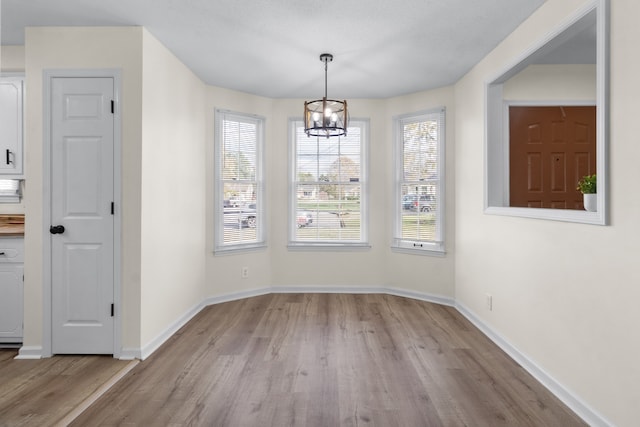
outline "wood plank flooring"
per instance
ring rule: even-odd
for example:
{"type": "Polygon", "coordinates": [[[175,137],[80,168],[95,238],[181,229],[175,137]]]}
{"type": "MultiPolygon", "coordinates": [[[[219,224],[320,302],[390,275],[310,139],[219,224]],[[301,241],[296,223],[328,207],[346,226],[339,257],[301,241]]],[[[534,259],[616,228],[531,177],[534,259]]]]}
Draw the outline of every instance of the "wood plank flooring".
{"type": "Polygon", "coordinates": [[[70,425],[77,426],[377,426],[584,426],[583,422],[466,320],[453,308],[387,295],[313,294],[271,294],[207,307],[148,359],[138,365],[70,425]]]}
{"type": "MultiPolygon", "coordinates": [[[[76,426],[460,426],[581,426],[585,424],[452,308],[388,295],[307,294],[273,294],[207,307],[154,354],[134,368],[70,424],[76,426]]],[[[0,350],[0,427],[63,425],[85,406],[82,402],[131,365],[108,356],[59,356],[42,360],[14,360],[17,350],[0,350]]]]}
{"type": "Polygon", "coordinates": [[[19,351],[12,349],[0,349],[0,427],[19,426],[23,427],[32,426],[36,427],[56,425],[60,423],[65,426],[64,420],[69,414],[110,379],[128,366],[129,362],[117,360],[110,356],[60,356],[39,360],[13,360],[19,351]]]}

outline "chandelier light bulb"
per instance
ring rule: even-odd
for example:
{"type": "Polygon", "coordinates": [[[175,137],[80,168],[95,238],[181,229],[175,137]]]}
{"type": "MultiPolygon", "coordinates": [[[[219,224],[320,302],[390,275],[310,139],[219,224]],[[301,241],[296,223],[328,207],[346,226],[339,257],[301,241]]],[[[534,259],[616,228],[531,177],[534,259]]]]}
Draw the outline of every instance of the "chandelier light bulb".
{"type": "Polygon", "coordinates": [[[330,117],[332,116],[332,112],[331,108],[326,108],[324,113],[325,117],[330,117]]]}

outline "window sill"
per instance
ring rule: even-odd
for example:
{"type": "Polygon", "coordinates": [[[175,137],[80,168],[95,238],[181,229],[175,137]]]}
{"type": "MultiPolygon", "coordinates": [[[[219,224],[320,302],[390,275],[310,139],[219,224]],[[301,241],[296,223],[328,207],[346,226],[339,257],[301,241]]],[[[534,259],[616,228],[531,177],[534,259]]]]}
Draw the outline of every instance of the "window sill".
{"type": "Polygon", "coordinates": [[[492,215],[510,216],[528,218],[550,220],[598,225],[607,225],[604,213],[600,211],[596,212],[590,212],[577,210],[559,209],[528,208],[510,207],[503,207],[491,206],[484,209],[485,214],[492,215]]]}
{"type": "Polygon", "coordinates": [[[425,246],[421,248],[416,248],[405,246],[401,246],[395,245],[391,247],[392,252],[397,253],[402,253],[407,254],[428,256],[439,257],[445,257],[447,252],[443,249],[439,248],[439,245],[431,244],[425,244],[425,246]]]}
{"type": "Polygon", "coordinates": [[[20,196],[15,196],[17,195],[11,196],[0,195],[0,203],[15,204],[20,203],[21,199],[20,196]]]}
{"type": "Polygon", "coordinates": [[[243,245],[235,245],[232,247],[228,247],[216,248],[213,252],[215,256],[220,256],[233,255],[262,250],[266,249],[267,247],[266,243],[262,242],[262,243],[249,244],[243,245]]]}
{"type": "Polygon", "coordinates": [[[366,251],[371,249],[371,245],[367,243],[345,243],[341,244],[333,243],[307,242],[303,243],[295,242],[290,242],[287,247],[290,251],[324,251],[328,252],[337,251],[366,251]]]}

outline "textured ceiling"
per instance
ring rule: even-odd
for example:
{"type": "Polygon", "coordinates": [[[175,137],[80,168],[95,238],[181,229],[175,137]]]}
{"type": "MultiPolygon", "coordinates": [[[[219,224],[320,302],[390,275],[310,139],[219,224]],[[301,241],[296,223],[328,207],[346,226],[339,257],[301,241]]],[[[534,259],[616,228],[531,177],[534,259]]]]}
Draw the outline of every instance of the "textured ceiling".
{"type": "Polygon", "coordinates": [[[329,98],[385,98],[450,85],[460,78],[542,4],[543,0],[255,0],[0,0],[2,45],[23,45],[25,26],[144,26],[206,83],[273,98],[305,98],[322,96],[324,89],[324,69],[318,55],[327,51],[335,56],[329,65],[328,82],[329,98]]]}

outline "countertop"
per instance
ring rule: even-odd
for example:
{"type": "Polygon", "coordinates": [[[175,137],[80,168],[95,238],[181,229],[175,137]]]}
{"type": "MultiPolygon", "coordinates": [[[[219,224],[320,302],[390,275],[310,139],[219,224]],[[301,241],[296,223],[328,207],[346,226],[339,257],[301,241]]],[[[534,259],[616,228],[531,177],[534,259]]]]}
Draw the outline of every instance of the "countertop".
{"type": "Polygon", "coordinates": [[[0,237],[20,237],[24,236],[24,215],[20,214],[0,214],[0,237]]]}

